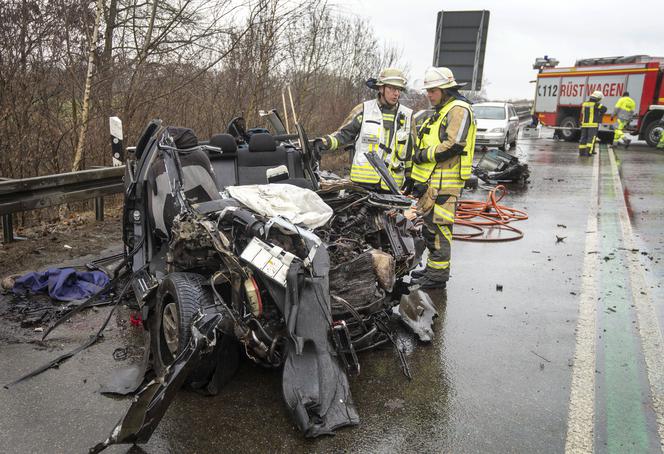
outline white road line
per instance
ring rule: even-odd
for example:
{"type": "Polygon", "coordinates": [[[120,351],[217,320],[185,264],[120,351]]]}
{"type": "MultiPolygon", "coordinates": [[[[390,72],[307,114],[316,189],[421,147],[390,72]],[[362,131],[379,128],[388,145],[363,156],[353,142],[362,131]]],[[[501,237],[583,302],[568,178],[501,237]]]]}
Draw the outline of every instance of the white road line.
{"type": "MultiPolygon", "coordinates": [[[[660,442],[660,450],[664,450],[664,343],[655,308],[649,293],[644,274],[639,261],[639,255],[631,253],[628,259],[630,285],[632,292],[632,301],[636,309],[639,332],[647,370],[647,375],[650,386],[660,442]]],[[[609,146],[609,154],[612,170],[614,189],[621,203],[618,211],[623,237],[623,246],[627,251],[635,249],[635,243],[624,197],[623,187],[620,179],[613,149],[609,146]]]]}
{"type": "Polygon", "coordinates": [[[573,366],[565,449],[565,453],[592,453],[594,442],[595,375],[596,353],[596,316],[597,292],[596,279],[599,271],[598,236],[598,222],[599,154],[595,159],[592,176],[591,199],[587,221],[585,250],[578,319],[576,330],[576,348],[573,366]]]}

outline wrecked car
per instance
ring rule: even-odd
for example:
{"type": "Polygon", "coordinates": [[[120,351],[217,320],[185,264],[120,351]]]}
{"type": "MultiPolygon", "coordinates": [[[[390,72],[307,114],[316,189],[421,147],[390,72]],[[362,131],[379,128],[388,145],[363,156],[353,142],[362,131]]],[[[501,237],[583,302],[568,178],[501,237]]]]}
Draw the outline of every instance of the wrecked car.
{"type": "Polygon", "coordinates": [[[150,363],[155,377],[136,396],[130,409],[106,440],[91,450],[97,452],[114,443],[146,443],[178,390],[183,384],[212,395],[231,379],[242,354],[261,366],[282,369],[282,392],[288,411],[306,437],[330,434],[337,428],[358,424],[359,417],[353,403],[347,376],[361,372],[357,353],[395,340],[388,323],[399,300],[410,291],[402,279],[419,263],[424,247],[419,228],[403,214],[411,207],[411,200],[401,195],[373,193],[318,170],[319,153],[299,124],[295,135],[286,134],[275,111],[268,114],[275,134],[260,129],[246,130],[242,119],[234,119],[226,132],[201,142],[190,129],[169,127],[154,119],[146,128],[126,164],[123,235],[126,262],[131,274],[130,283],[149,338],[150,363]]]}

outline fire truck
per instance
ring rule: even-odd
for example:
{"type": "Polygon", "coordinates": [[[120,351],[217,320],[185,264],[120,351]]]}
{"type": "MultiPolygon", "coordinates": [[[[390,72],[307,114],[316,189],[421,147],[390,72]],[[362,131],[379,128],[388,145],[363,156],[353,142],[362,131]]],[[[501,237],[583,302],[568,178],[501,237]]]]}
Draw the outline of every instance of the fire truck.
{"type": "Polygon", "coordinates": [[[548,126],[559,127],[558,134],[564,139],[570,141],[578,140],[579,135],[581,105],[593,91],[600,90],[604,96],[601,103],[607,107],[607,112],[600,125],[598,135],[600,140],[612,141],[615,119],[612,115],[616,102],[626,90],[636,103],[633,119],[625,129],[654,147],[657,143],[663,128],[657,124],[664,114],[664,57],[637,56],[623,57],[591,58],[576,61],[573,67],[556,67],[556,60],[553,65],[546,64],[548,60],[538,67],[537,86],[534,107],[534,113],[542,124],[548,126]]]}

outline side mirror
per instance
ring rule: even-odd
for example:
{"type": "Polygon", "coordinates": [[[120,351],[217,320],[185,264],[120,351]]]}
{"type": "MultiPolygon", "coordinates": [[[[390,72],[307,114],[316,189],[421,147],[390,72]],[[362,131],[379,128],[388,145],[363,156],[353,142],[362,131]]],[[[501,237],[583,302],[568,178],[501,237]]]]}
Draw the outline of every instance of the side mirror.
{"type": "Polygon", "coordinates": [[[512,116],[514,117],[510,117],[509,120],[512,121],[518,121],[519,119],[519,117],[517,116],[512,116]]]}
{"type": "Polygon", "coordinates": [[[122,121],[117,117],[109,117],[109,123],[111,139],[112,155],[112,162],[114,167],[123,165],[125,159],[123,145],[123,134],[122,121]]]}

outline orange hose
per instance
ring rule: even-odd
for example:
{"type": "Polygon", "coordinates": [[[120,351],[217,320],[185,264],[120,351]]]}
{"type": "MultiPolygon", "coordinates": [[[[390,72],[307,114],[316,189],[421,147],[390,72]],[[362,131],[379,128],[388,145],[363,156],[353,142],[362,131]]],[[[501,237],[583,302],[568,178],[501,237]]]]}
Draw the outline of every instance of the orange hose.
{"type": "Polygon", "coordinates": [[[457,205],[455,224],[465,226],[476,231],[469,233],[453,233],[453,239],[464,241],[475,241],[498,242],[518,240],[524,236],[522,231],[510,225],[509,222],[529,219],[527,213],[524,211],[502,205],[498,203],[505,195],[507,191],[503,185],[499,185],[490,191],[486,201],[460,200],[457,205]],[[514,235],[504,238],[488,237],[487,234],[494,229],[510,231],[514,235]]]}

